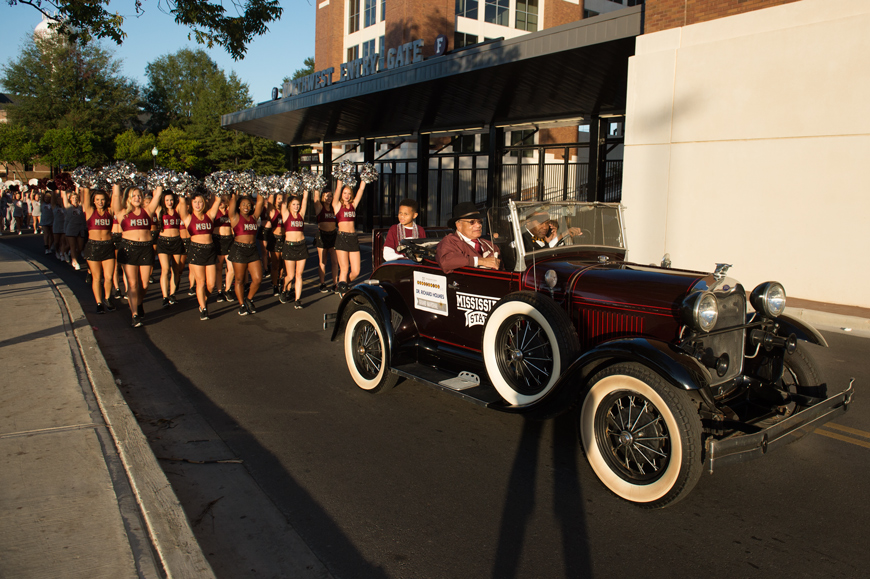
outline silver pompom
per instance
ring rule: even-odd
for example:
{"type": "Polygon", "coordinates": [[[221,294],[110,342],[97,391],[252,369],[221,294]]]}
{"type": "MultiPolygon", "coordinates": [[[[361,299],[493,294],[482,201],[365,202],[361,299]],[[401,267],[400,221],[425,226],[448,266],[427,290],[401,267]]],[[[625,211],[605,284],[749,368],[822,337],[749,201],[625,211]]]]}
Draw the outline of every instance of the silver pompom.
{"type": "Polygon", "coordinates": [[[378,180],[379,175],[377,170],[372,163],[365,163],[362,167],[360,171],[360,177],[363,182],[370,184],[378,180]]]}

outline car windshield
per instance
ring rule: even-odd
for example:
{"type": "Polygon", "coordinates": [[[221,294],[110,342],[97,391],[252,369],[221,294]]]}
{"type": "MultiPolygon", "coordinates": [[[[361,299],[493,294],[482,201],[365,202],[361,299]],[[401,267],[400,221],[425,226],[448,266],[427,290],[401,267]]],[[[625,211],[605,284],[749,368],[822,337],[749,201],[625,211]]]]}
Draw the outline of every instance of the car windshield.
{"type": "Polygon", "coordinates": [[[525,269],[525,260],[521,257],[541,252],[558,252],[566,248],[591,247],[626,251],[623,232],[621,208],[620,204],[572,202],[519,202],[509,201],[506,205],[490,213],[490,229],[493,240],[499,247],[507,270],[521,270],[525,269]]]}
{"type": "Polygon", "coordinates": [[[557,243],[564,245],[580,245],[608,247],[618,249],[625,249],[624,241],[622,233],[620,208],[618,204],[566,202],[562,203],[515,202],[516,220],[519,227],[519,234],[535,238],[541,242],[533,247],[546,249],[552,247],[557,243]]]}

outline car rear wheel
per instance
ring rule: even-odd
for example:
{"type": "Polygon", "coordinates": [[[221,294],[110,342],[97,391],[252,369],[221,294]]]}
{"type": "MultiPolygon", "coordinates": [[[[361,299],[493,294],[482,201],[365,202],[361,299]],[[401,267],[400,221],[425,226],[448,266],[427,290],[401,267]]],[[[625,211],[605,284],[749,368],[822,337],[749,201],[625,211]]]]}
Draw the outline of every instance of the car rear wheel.
{"type": "Polygon", "coordinates": [[[483,355],[487,373],[493,385],[505,401],[516,406],[524,406],[538,401],[550,392],[564,369],[576,358],[580,349],[579,340],[565,312],[549,298],[532,292],[519,292],[503,297],[489,315],[483,333],[483,355]]]}
{"type": "Polygon", "coordinates": [[[361,389],[374,393],[380,392],[391,389],[398,380],[398,376],[389,371],[389,357],[382,329],[372,311],[366,307],[360,307],[351,313],[346,324],[344,337],[345,355],[349,371],[354,381],[361,389]]]}
{"type": "Polygon", "coordinates": [[[668,384],[656,373],[637,363],[620,363],[604,369],[592,378],[579,415],[579,434],[590,466],[604,485],[617,496],[646,508],[660,508],[680,500],[695,486],[702,472],[702,458],[701,423],[697,411],[687,393],[668,384]]]}

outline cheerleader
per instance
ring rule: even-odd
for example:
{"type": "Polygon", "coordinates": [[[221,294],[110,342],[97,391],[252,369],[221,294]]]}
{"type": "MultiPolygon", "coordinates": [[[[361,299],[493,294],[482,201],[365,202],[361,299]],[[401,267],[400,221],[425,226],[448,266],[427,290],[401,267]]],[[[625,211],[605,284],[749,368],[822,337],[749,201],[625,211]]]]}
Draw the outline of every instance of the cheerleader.
{"type": "Polygon", "coordinates": [[[42,195],[41,211],[42,215],[41,223],[43,235],[43,241],[45,249],[45,255],[52,253],[54,246],[54,240],[53,229],[54,217],[52,203],[52,197],[51,193],[47,192],[42,195]]]}
{"type": "Polygon", "coordinates": [[[223,274],[223,268],[226,263],[227,270],[225,279],[218,284],[221,288],[217,293],[217,302],[229,301],[233,301],[232,294],[230,288],[233,282],[234,274],[232,266],[226,262],[228,254],[233,241],[233,232],[228,213],[228,206],[225,200],[221,198],[218,211],[214,220],[214,226],[215,230],[214,239],[218,252],[216,270],[216,274],[217,278],[221,278],[223,274]]]}
{"type": "Polygon", "coordinates": [[[303,234],[304,222],[304,215],[307,208],[308,196],[308,191],[304,190],[302,199],[295,197],[282,205],[282,214],[284,234],[284,243],[282,254],[286,269],[286,274],[284,290],[278,299],[283,303],[290,301],[289,287],[291,283],[291,279],[295,277],[295,300],[294,305],[295,309],[301,309],[302,277],[308,255],[308,248],[303,234]]]}
{"type": "Polygon", "coordinates": [[[233,194],[228,208],[228,212],[234,236],[234,241],[229,251],[228,260],[234,271],[235,284],[234,289],[236,298],[240,305],[238,315],[242,316],[256,313],[253,299],[260,286],[263,275],[262,263],[259,257],[256,244],[257,223],[264,208],[264,196],[259,195],[255,206],[250,196],[242,196],[238,201],[238,212],[236,211],[237,203],[237,195],[233,194]],[[249,273],[251,277],[251,284],[245,297],[245,280],[249,273]]]}
{"type": "Polygon", "coordinates": [[[266,250],[269,257],[270,274],[273,287],[273,296],[280,296],[282,289],[281,279],[284,266],[282,255],[284,240],[282,213],[281,207],[283,206],[285,198],[284,193],[270,195],[266,208],[265,230],[266,250]]]}
{"type": "Polygon", "coordinates": [[[315,240],[318,253],[318,261],[321,293],[329,293],[330,291],[325,282],[326,276],[326,261],[328,256],[330,262],[332,274],[332,292],[337,288],[338,277],[338,265],[335,248],[337,233],[337,220],[332,205],[333,193],[325,190],[315,201],[315,210],[318,227],[315,240]]]}
{"type": "Polygon", "coordinates": [[[51,203],[52,207],[54,228],[53,229],[55,253],[57,259],[63,261],[68,261],[66,245],[66,240],[64,235],[65,215],[65,211],[61,197],[60,191],[54,191],[52,195],[52,199],[51,203]]]}
{"type": "Polygon", "coordinates": [[[339,179],[338,184],[339,197],[333,199],[333,211],[337,220],[338,234],[335,244],[335,248],[340,270],[337,291],[342,297],[348,288],[348,283],[353,281],[360,274],[361,260],[358,239],[355,226],[356,210],[362,198],[366,183],[362,181],[355,196],[351,188],[342,184],[339,179]]]}
{"type": "Polygon", "coordinates": [[[160,206],[158,220],[161,225],[161,230],[157,240],[157,252],[161,267],[160,285],[163,298],[162,308],[168,308],[176,303],[175,293],[178,287],[183,266],[182,260],[185,250],[181,235],[181,217],[176,209],[177,203],[177,196],[171,191],[165,191],[160,206]]]}
{"type": "Polygon", "coordinates": [[[77,270],[81,269],[79,259],[86,240],[85,236],[87,232],[84,211],[80,204],[79,194],[76,192],[69,194],[62,190],[61,194],[65,210],[64,225],[64,234],[68,248],[68,253],[71,257],[70,264],[77,270]]]}
{"type": "Polygon", "coordinates": [[[113,222],[113,215],[109,209],[109,200],[107,194],[101,190],[96,190],[92,196],[90,188],[82,188],[84,213],[88,235],[88,239],[82,254],[89,268],[91,275],[92,289],[96,302],[96,312],[100,314],[115,311],[115,307],[110,299],[115,268],[115,253],[111,230],[113,222]]]}
{"type": "Polygon", "coordinates": [[[132,327],[141,327],[144,316],[144,308],[143,303],[153,266],[154,257],[151,238],[151,224],[162,194],[162,187],[158,186],[149,205],[144,205],[144,196],[138,187],[129,187],[122,198],[120,185],[113,185],[112,206],[122,229],[122,239],[118,254],[118,261],[123,267],[127,285],[127,297],[132,313],[132,327]]]}
{"type": "Polygon", "coordinates": [[[217,272],[217,248],[213,239],[214,227],[213,223],[218,211],[221,198],[216,195],[211,207],[206,209],[206,197],[204,193],[198,192],[188,201],[179,203],[178,210],[184,225],[190,235],[188,258],[189,267],[195,279],[195,290],[199,306],[200,320],[204,321],[209,319],[207,300],[214,288],[217,272]]]}
{"type": "Polygon", "coordinates": [[[115,263],[115,267],[113,275],[114,294],[113,298],[117,301],[122,299],[126,299],[126,280],[123,275],[123,267],[118,261],[118,251],[120,250],[122,242],[122,229],[116,213],[113,217],[113,221],[111,233],[111,237],[114,245],[115,263]],[[120,288],[122,280],[125,286],[125,292],[122,292],[120,288]]]}

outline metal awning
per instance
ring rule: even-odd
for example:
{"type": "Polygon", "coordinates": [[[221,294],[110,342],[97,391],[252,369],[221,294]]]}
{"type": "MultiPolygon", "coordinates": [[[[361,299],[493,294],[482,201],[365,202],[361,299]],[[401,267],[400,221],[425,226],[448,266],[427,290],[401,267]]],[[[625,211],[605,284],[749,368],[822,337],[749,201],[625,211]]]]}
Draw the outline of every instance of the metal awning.
{"type": "Polygon", "coordinates": [[[635,37],[642,33],[642,5],[505,40],[476,45],[417,63],[342,82],[304,94],[263,103],[253,108],[221,116],[221,126],[292,145],[347,141],[368,138],[491,128],[597,115],[617,115],[625,113],[628,58],[635,53],[635,37]]]}

